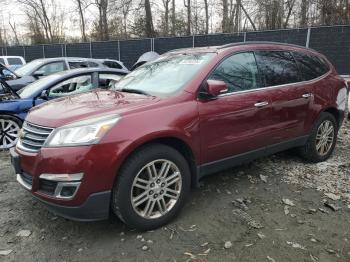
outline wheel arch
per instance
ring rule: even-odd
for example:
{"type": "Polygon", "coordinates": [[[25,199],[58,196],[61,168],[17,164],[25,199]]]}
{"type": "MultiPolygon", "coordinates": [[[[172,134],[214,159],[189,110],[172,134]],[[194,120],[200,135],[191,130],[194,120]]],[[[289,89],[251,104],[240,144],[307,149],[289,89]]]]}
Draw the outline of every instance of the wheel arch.
{"type": "Polygon", "coordinates": [[[326,112],[332,114],[335,118],[337,122],[337,128],[339,129],[340,126],[342,122],[341,114],[339,110],[337,108],[333,107],[329,107],[325,109],[320,113],[326,112]]]}
{"type": "MultiPolygon", "coordinates": [[[[198,182],[198,169],[196,157],[191,147],[185,140],[176,136],[167,135],[159,137],[151,138],[145,141],[141,142],[136,142],[131,145],[126,149],[126,153],[122,155],[121,163],[119,167],[117,167],[117,173],[128,158],[133,154],[145,147],[154,144],[161,144],[166,145],[173,148],[183,155],[187,162],[190,168],[191,174],[191,187],[196,187],[198,182]]],[[[119,178],[117,174],[115,179],[119,178]]]]}
{"type": "Polygon", "coordinates": [[[18,122],[19,120],[22,125],[24,121],[24,120],[19,117],[15,114],[8,112],[4,111],[0,111],[0,117],[4,116],[11,117],[12,117],[18,120],[18,122]]]}

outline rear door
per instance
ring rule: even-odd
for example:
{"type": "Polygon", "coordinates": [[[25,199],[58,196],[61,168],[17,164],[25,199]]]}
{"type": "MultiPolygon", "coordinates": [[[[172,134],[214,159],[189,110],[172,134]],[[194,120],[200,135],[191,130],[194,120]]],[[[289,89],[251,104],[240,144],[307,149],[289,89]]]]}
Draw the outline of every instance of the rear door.
{"type": "Polygon", "coordinates": [[[223,159],[235,155],[240,154],[260,148],[264,148],[269,142],[269,136],[271,121],[270,117],[271,113],[270,98],[269,92],[258,88],[261,86],[260,78],[253,52],[236,53],[223,60],[213,71],[209,76],[208,79],[224,81],[228,87],[227,93],[221,94],[214,100],[200,100],[199,105],[202,163],[208,163],[223,159]]]}
{"type": "Polygon", "coordinates": [[[310,111],[313,98],[311,86],[302,83],[297,65],[292,54],[287,51],[256,51],[255,54],[259,69],[264,78],[264,87],[271,90],[272,110],[270,118],[272,122],[271,131],[271,144],[275,144],[287,141],[304,135],[305,125],[307,117],[310,111]]]}

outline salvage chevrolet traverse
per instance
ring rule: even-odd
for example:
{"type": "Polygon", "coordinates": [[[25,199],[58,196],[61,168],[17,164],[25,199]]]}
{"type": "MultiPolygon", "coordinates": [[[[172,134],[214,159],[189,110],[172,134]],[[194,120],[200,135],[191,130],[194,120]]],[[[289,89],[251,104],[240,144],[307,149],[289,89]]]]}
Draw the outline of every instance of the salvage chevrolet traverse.
{"type": "Polygon", "coordinates": [[[346,84],[324,56],[312,50],[288,44],[247,42],[215,47],[185,49],[169,52],[135,70],[113,86],[110,90],[100,90],[51,101],[31,110],[24,123],[16,148],[11,150],[11,159],[17,175],[18,182],[54,212],[67,218],[84,221],[106,219],[111,211],[129,226],[141,230],[150,230],[164,225],[176,216],[185,203],[191,188],[204,176],[269,154],[296,147],[302,157],[311,162],[324,161],[331,155],[336,144],[337,134],[343,120],[347,90],[346,84]]]}

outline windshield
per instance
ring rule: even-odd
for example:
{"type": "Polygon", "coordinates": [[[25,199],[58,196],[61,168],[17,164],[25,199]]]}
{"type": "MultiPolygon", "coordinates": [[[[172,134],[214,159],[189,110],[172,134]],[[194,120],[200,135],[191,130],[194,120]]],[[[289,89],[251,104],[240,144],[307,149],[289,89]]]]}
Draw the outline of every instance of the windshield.
{"type": "Polygon", "coordinates": [[[43,64],[43,61],[41,60],[35,60],[31,62],[30,62],[15,70],[15,73],[20,76],[30,75],[39,65],[43,64]]]}
{"type": "Polygon", "coordinates": [[[114,90],[118,90],[127,92],[129,90],[140,91],[139,93],[149,94],[156,96],[168,96],[180,90],[214,55],[214,53],[194,53],[192,54],[179,54],[163,56],[156,60],[145,64],[123,78],[114,86],[114,90]]]}
{"type": "Polygon", "coordinates": [[[17,92],[20,96],[22,98],[29,98],[31,97],[38,92],[42,90],[41,89],[49,83],[53,81],[57,80],[61,77],[57,75],[50,75],[45,77],[44,77],[28,85],[24,88],[17,92]]]}

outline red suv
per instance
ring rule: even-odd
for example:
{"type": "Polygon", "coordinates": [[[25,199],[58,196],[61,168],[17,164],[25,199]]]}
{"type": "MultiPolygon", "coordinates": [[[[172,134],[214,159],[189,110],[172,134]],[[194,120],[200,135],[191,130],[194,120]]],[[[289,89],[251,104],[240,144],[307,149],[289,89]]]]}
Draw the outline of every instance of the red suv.
{"type": "Polygon", "coordinates": [[[223,46],[177,50],[165,54],[156,60],[144,65],[125,77],[110,90],[101,90],[51,101],[32,109],[25,120],[16,149],[11,150],[11,159],[17,175],[18,182],[55,213],[71,219],[88,221],[108,218],[110,209],[129,226],[142,230],[149,230],[165,224],[177,215],[185,202],[191,188],[205,175],[243,163],[265,155],[292,148],[298,148],[301,156],[312,162],[324,161],[330,156],[335,146],[339,128],[343,122],[347,90],[345,83],[324,56],[312,50],[297,46],[274,43],[237,43],[223,46]]]}

